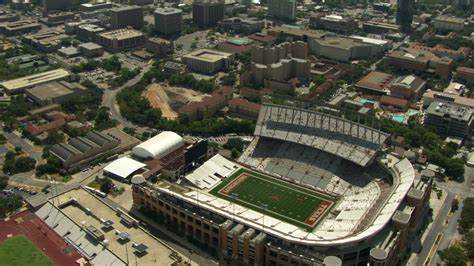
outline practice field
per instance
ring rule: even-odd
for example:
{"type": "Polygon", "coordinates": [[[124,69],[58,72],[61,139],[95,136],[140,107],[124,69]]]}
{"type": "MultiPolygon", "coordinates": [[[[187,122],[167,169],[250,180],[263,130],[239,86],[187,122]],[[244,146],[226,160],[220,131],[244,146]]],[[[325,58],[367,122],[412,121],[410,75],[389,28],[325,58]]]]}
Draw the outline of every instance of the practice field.
{"type": "Polygon", "coordinates": [[[27,266],[31,265],[40,266],[53,266],[54,264],[50,259],[27,238],[21,235],[17,235],[9,239],[0,242],[0,265],[8,265],[27,266]]]}
{"type": "Polygon", "coordinates": [[[245,169],[239,169],[236,173],[222,181],[220,184],[210,191],[211,194],[265,214],[307,230],[312,231],[316,225],[328,212],[334,204],[335,199],[327,195],[287,182],[245,169]]]}

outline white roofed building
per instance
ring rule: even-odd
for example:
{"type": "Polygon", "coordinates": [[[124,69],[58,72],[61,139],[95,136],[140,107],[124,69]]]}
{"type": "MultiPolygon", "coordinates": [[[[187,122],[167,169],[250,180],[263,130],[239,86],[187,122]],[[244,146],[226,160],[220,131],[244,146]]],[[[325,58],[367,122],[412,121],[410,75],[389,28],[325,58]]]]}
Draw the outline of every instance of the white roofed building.
{"type": "Polygon", "coordinates": [[[184,141],[182,137],[175,133],[170,131],[165,131],[134,147],[132,151],[134,155],[144,159],[159,159],[165,156],[179,148],[184,145],[184,141]]]}
{"type": "Polygon", "coordinates": [[[121,180],[125,180],[134,173],[146,167],[146,164],[137,161],[127,157],[123,157],[118,159],[107,165],[104,169],[104,173],[113,177],[121,180]]]}

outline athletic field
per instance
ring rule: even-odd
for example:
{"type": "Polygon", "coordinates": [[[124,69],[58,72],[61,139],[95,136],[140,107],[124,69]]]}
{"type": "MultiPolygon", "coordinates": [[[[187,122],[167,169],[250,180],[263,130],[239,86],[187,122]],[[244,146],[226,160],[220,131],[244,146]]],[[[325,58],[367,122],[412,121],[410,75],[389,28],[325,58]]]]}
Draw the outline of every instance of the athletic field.
{"type": "Polygon", "coordinates": [[[18,235],[0,242],[0,265],[5,265],[28,266],[32,265],[39,266],[54,266],[53,262],[38,248],[27,238],[21,235],[18,235]]]}
{"type": "Polygon", "coordinates": [[[211,194],[265,214],[307,230],[312,231],[316,225],[328,212],[334,204],[335,199],[327,195],[287,182],[273,178],[269,176],[251,171],[247,169],[239,169],[236,173],[225,179],[218,185],[210,191],[211,194]]]}

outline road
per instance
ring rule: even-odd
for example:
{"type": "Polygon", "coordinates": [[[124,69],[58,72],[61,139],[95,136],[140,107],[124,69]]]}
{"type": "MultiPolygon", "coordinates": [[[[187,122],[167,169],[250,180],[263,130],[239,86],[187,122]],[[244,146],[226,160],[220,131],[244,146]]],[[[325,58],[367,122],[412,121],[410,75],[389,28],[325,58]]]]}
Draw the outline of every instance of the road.
{"type": "MultiPolygon", "coordinates": [[[[452,181],[442,182],[436,182],[436,186],[449,193],[448,194],[439,214],[435,220],[427,237],[422,245],[423,247],[418,256],[417,266],[423,266],[423,264],[426,260],[429,252],[434,243],[435,240],[438,233],[443,233],[444,237],[437,250],[442,250],[448,247],[453,239],[457,236],[457,220],[459,219],[462,208],[462,203],[463,199],[472,195],[471,185],[474,175],[474,168],[466,166],[465,169],[465,183],[460,183],[452,181]],[[458,210],[450,215],[449,214],[451,207],[451,201],[457,196],[459,200],[459,206],[458,210]]],[[[441,265],[441,259],[437,253],[431,261],[430,265],[441,265]]]]}
{"type": "Polygon", "coordinates": [[[146,72],[150,70],[151,65],[146,65],[137,76],[132,79],[128,81],[122,86],[115,89],[111,89],[105,90],[103,97],[103,101],[102,105],[108,107],[110,111],[110,117],[116,120],[124,127],[135,127],[135,125],[121,116],[119,108],[116,102],[116,98],[118,93],[123,89],[128,86],[132,86],[138,83],[146,72]]]}

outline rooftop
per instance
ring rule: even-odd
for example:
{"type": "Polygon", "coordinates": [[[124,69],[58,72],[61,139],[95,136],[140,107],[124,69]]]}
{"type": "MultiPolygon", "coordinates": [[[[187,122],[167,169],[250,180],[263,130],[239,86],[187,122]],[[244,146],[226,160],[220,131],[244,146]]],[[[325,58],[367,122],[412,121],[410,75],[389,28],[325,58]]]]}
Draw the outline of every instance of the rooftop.
{"type": "Polygon", "coordinates": [[[195,59],[204,61],[209,62],[216,62],[223,59],[229,58],[233,55],[230,53],[215,50],[205,49],[201,49],[192,52],[183,56],[184,58],[195,59]]]}
{"type": "Polygon", "coordinates": [[[175,14],[181,14],[182,12],[182,10],[177,8],[157,8],[155,11],[156,14],[166,15],[175,14]]]}
{"type": "Polygon", "coordinates": [[[14,91],[23,89],[32,86],[52,81],[63,79],[69,76],[71,74],[67,70],[61,68],[53,70],[37,74],[35,74],[21,78],[11,80],[0,83],[0,86],[8,91],[14,91]]]}
{"type": "Polygon", "coordinates": [[[447,118],[468,122],[472,119],[473,110],[470,108],[457,105],[449,103],[443,102],[434,101],[434,102],[430,104],[426,111],[427,114],[447,118]]]}
{"type": "Polygon", "coordinates": [[[356,83],[356,87],[358,87],[371,90],[380,91],[380,92],[385,91],[390,82],[395,78],[394,76],[381,72],[376,71],[372,71],[356,83]]]}
{"type": "Polygon", "coordinates": [[[86,90],[86,88],[79,84],[72,84],[68,82],[64,81],[55,81],[51,82],[40,84],[29,89],[26,89],[28,93],[41,100],[45,100],[49,98],[53,98],[58,97],[69,94],[74,93],[74,90],[77,89],[86,90]]]}
{"type": "Polygon", "coordinates": [[[104,38],[122,40],[137,37],[144,36],[144,34],[140,31],[139,31],[132,29],[119,29],[115,30],[101,33],[99,35],[104,38]]]}
{"type": "Polygon", "coordinates": [[[435,18],[435,21],[442,21],[454,23],[464,23],[465,19],[460,17],[446,16],[444,16],[440,15],[435,18]]]}
{"type": "Polygon", "coordinates": [[[135,5],[123,5],[125,6],[116,7],[109,10],[112,12],[121,12],[125,11],[138,9],[142,9],[142,7],[135,5]]]}
{"type": "Polygon", "coordinates": [[[78,48],[83,48],[89,50],[99,49],[103,47],[97,44],[92,42],[86,42],[88,43],[83,43],[79,45],[78,44],[78,48]]]}

